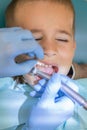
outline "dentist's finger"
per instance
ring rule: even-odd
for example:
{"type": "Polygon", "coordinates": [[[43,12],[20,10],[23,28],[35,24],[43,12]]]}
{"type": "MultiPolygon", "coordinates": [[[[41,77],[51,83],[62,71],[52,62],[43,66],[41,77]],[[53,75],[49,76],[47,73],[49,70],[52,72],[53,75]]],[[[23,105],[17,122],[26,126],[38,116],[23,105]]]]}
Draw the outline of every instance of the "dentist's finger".
{"type": "Polygon", "coordinates": [[[48,82],[45,90],[41,98],[45,100],[50,100],[48,99],[54,100],[56,96],[58,91],[59,91],[61,84],[61,80],[60,75],[55,73],[54,75],[53,73],[53,75],[49,81],[48,82]]]}

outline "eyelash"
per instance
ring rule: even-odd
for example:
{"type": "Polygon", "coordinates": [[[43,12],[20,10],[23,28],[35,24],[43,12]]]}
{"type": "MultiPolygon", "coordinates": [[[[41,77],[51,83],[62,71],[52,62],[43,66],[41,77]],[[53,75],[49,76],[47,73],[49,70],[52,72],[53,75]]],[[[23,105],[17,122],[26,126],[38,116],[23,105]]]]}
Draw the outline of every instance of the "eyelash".
{"type": "MultiPolygon", "coordinates": [[[[67,39],[63,40],[65,39],[56,39],[57,41],[64,42],[68,42],[68,40],[67,39]]],[[[35,40],[39,41],[43,39],[44,38],[36,38],[35,40]]]]}
{"type": "Polygon", "coordinates": [[[66,39],[56,39],[57,41],[64,42],[68,42],[68,40],[66,39]]]}
{"type": "Polygon", "coordinates": [[[35,40],[40,41],[38,40],[42,40],[42,38],[36,38],[35,40]]]}

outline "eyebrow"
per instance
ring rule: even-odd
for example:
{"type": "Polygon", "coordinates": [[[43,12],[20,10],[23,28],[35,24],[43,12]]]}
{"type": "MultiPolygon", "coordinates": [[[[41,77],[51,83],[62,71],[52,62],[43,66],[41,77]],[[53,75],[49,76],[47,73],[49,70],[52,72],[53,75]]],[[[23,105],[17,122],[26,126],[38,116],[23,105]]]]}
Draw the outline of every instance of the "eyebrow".
{"type": "Polygon", "coordinates": [[[71,37],[72,37],[72,34],[65,30],[56,30],[56,32],[63,34],[65,34],[71,37]]]}
{"type": "Polygon", "coordinates": [[[40,29],[31,29],[31,32],[35,33],[40,32],[42,32],[42,30],[40,29]]]}
{"type": "MultiPolygon", "coordinates": [[[[65,30],[56,30],[56,32],[63,34],[65,34],[71,37],[72,37],[72,34],[65,30]]],[[[31,29],[31,32],[34,33],[42,32],[42,29],[31,29]]]]}

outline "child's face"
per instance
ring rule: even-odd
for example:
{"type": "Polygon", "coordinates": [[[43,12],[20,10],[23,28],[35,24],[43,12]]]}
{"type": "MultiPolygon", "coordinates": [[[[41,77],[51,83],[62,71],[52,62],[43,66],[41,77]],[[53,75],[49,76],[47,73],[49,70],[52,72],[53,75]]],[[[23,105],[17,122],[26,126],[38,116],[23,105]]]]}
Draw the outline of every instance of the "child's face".
{"type": "MultiPolygon", "coordinates": [[[[73,57],[74,56],[75,44],[73,33],[73,16],[72,12],[68,8],[63,5],[57,3],[51,2],[44,2],[38,1],[40,2],[34,2],[25,4],[21,7],[19,7],[15,16],[16,21],[16,25],[18,25],[26,29],[29,29],[33,34],[35,38],[43,48],[44,50],[44,59],[40,62],[42,62],[47,65],[44,67],[39,67],[44,71],[51,71],[46,73],[51,73],[52,71],[50,65],[59,67],[58,68],[58,73],[62,74],[67,75],[71,66],[73,57]]],[[[29,78],[27,74],[26,78],[29,78]]],[[[32,80],[31,78],[30,80],[32,80]]]]}

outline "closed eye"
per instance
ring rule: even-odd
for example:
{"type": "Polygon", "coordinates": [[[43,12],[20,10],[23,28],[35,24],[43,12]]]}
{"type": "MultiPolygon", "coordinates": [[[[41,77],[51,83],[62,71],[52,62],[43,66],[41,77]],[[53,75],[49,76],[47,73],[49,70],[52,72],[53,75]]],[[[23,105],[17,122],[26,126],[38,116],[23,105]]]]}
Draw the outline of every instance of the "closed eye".
{"type": "Polygon", "coordinates": [[[68,42],[68,40],[66,39],[56,39],[57,41],[64,42],[68,42]]]}
{"type": "Polygon", "coordinates": [[[39,38],[35,38],[35,40],[39,41],[43,39],[43,37],[39,38]]]}

